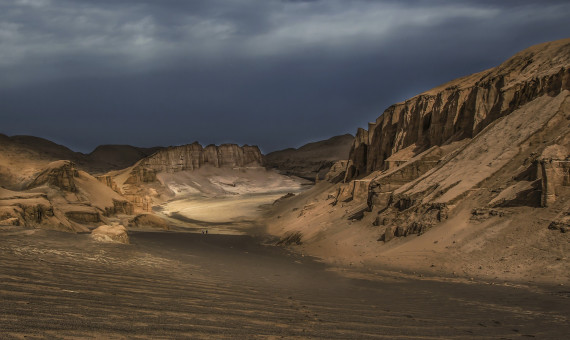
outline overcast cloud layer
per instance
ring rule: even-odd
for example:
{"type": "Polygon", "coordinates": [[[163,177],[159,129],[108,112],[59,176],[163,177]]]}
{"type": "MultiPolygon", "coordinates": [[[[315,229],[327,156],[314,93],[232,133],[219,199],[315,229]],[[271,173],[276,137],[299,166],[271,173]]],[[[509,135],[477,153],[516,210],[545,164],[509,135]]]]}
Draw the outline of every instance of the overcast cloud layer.
{"type": "Polygon", "coordinates": [[[344,133],[354,133],[356,128],[376,119],[386,107],[451,79],[495,66],[518,51],[534,44],[568,37],[570,5],[567,1],[412,1],[334,0],[295,1],[245,0],[142,0],[2,0],[0,6],[0,133],[37,135],[87,153],[100,144],[129,144],[141,146],[186,144],[197,140],[204,144],[230,142],[256,144],[265,152],[290,147],[344,133]]]}

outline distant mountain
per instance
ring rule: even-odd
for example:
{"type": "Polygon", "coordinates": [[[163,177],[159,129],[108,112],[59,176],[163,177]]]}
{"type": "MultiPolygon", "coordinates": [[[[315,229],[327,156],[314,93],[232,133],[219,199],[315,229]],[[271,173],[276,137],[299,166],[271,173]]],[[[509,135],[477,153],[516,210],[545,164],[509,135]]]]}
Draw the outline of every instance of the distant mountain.
{"type": "Polygon", "coordinates": [[[132,165],[138,161],[155,153],[165,148],[161,147],[141,148],[129,145],[102,145],[97,147],[94,151],[87,155],[87,163],[90,168],[100,167],[99,172],[105,172],[111,170],[123,169],[132,165]]]}
{"type": "Polygon", "coordinates": [[[348,159],[350,149],[355,137],[349,134],[346,134],[333,137],[329,139],[307,144],[297,149],[291,148],[278,151],[272,152],[264,156],[264,165],[268,168],[272,168],[288,175],[293,175],[314,181],[318,175],[321,180],[334,163],[339,160],[344,160],[348,159]]]}
{"type": "Polygon", "coordinates": [[[161,147],[147,148],[141,148],[125,145],[105,145],[97,147],[92,153],[86,154],[75,152],[68,148],[43,138],[31,136],[7,136],[0,133],[0,186],[13,189],[20,189],[34,175],[49,163],[60,160],[68,160],[74,162],[79,169],[92,173],[102,173],[125,168],[150,155],[161,149],[161,147]]]}

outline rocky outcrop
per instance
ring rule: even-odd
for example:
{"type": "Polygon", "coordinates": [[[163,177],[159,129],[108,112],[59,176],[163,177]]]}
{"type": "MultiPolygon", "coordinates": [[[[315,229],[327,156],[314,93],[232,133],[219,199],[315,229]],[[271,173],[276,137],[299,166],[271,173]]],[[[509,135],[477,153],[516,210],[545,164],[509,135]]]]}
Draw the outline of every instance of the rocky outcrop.
{"type": "Polygon", "coordinates": [[[326,174],[324,178],[324,180],[329,182],[332,183],[336,183],[340,182],[345,178],[346,174],[346,170],[348,162],[347,160],[339,160],[334,163],[326,174]]]}
{"type": "Polygon", "coordinates": [[[556,201],[558,195],[561,195],[564,188],[570,186],[570,154],[565,147],[558,145],[551,145],[545,149],[538,160],[538,164],[540,165],[539,175],[541,179],[541,187],[542,191],[541,200],[541,205],[544,207],[551,205],[556,201]]]}
{"type": "Polygon", "coordinates": [[[91,231],[91,236],[95,241],[99,242],[112,243],[116,243],[129,244],[129,237],[127,231],[125,227],[121,225],[103,225],[91,231]]]}
{"type": "Polygon", "coordinates": [[[148,168],[142,165],[138,165],[131,169],[128,177],[124,184],[133,184],[148,183],[155,182],[157,179],[156,175],[158,170],[148,168]]]}
{"type": "Polygon", "coordinates": [[[171,174],[183,171],[193,171],[204,167],[223,168],[229,168],[262,167],[262,156],[258,147],[245,145],[241,147],[234,144],[224,144],[219,146],[209,145],[205,148],[197,143],[165,148],[140,161],[132,167],[126,169],[122,172],[115,173],[111,179],[102,176],[99,180],[105,183],[131,202],[137,210],[144,212],[150,212],[153,204],[162,200],[173,193],[159,181],[157,175],[162,174],[171,174]]]}
{"type": "Polygon", "coordinates": [[[57,187],[65,191],[74,192],[77,190],[74,178],[79,177],[78,171],[74,163],[67,161],[57,161],[49,164],[46,169],[41,172],[28,186],[28,188],[32,188],[47,184],[57,187]]]}
{"type": "Polygon", "coordinates": [[[164,230],[169,230],[169,227],[166,221],[159,217],[152,214],[144,214],[140,214],[134,217],[133,219],[129,220],[129,225],[128,223],[129,228],[141,228],[145,229],[146,228],[164,230]]]}
{"type": "Polygon", "coordinates": [[[121,192],[118,186],[115,181],[114,181],[112,176],[106,175],[101,175],[95,177],[98,181],[104,184],[108,187],[112,189],[114,191],[120,194],[121,192]]]}
{"type": "MultiPolygon", "coordinates": [[[[241,147],[234,144],[224,144],[219,146],[209,145],[205,148],[196,142],[195,143],[186,145],[166,148],[139,162],[138,166],[155,172],[174,172],[186,170],[194,170],[202,167],[206,165],[210,165],[217,168],[222,167],[235,167],[258,166],[262,166],[262,156],[258,147],[245,145],[241,147]]],[[[147,181],[148,175],[143,173],[140,177],[143,182],[147,181]]]]}
{"type": "Polygon", "coordinates": [[[0,188],[0,225],[15,225],[29,227],[33,227],[53,223],[54,210],[52,205],[45,194],[37,193],[23,193],[11,191],[0,188]]]}
{"type": "Polygon", "coordinates": [[[118,214],[133,215],[134,213],[134,205],[130,202],[126,200],[119,200],[113,199],[113,208],[111,209],[107,208],[105,214],[106,216],[118,214]]]}
{"type": "Polygon", "coordinates": [[[351,149],[347,171],[347,180],[364,176],[376,170],[386,170],[388,166],[386,160],[398,151],[415,144],[417,154],[431,147],[475,136],[496,119],[509,114],[523,105],[543,95],[554,96],[570,88],[570,38],[535,46],[521,52],[497,67],[483,72],[455,80],[405,101],[391,106],[373,123],[369,124],[369,130],[359,129],[351,149]]]}
{"type": "MultiPolygon", "coordinates": [[[[358,129],[351,151],[344,184],[340,185],[334,204],[341,201],[349,220],[358,215],[352,211],[361,211],[363,202],[367,201],[367,212],[376,215],[373,225],[385,227],[380,239],[387,241],[395,237],[421,234],[447,219],[454,208],[476,191],[479,208],[475,211],[486,211],[490,208],[553,206],[556,210],[567,203],[570,192],[570,154],[570,132],[568,124],[570,104],[570,39],[535,46],[519,53],[498,67],[450,82],[406,101],[392,106],[367,129],[358,129]]],[[[471,220],[476,221],[503,217],[501,210],[490,209],[492,213],[474,214],[471,220]]]]}

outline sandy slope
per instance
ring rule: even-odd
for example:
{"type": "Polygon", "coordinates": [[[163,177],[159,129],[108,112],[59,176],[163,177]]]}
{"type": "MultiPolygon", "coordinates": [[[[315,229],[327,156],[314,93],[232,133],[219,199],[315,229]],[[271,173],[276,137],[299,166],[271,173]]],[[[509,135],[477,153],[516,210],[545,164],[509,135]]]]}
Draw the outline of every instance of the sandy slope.
{"type": "MultiPolygon", "coordinates": [[[[440,276],[457,276],[495,281],[499,280],[570,285],[570,263],[567,255],[570,251],[569,234],[547,229],[551,222],[570,213],[570,194],[561,186],[557,202],[545,208],[539,208],[539,201],[515,201],[510,205],[492,206],[502,197],[513,196],[514,188],[527,188],[530,182],[516,179],[549,144],[556,143],[568,143],[569,128],[567,121],[569,105],[568,90],[555,97],[541,97],[492,124],[472,140],[467,141],[449,158],[416,180],[402,186],[394,192],[394,196],[419,200],[426,204],[437,202],[446,204],[449,216],[420,236],[398,237],[388,242],[378,240],[391,225],[406,225],[416,220],[421,222],[423,217],[420,212],[398,210],[389,206],[384,210],[365,211],[362,218],[357,216],[367,205],[367,196],[335,202],[340,188],[346,188],[348,184],[321,183],[306,193],[282,202],[267,218],[269,232],[282,237],[299,232],[302,236],[303,245],[295,247],[304,252],[323,258],[328,262],[364,268],[381,267],[440,276]],[[478,209],[482,213],[473,214],[474,209],[478,209]],[[374,226],[379,217],[381,223],[374,226]]],[[[369,177],[386,175],[374,173],[369,177]]]]}

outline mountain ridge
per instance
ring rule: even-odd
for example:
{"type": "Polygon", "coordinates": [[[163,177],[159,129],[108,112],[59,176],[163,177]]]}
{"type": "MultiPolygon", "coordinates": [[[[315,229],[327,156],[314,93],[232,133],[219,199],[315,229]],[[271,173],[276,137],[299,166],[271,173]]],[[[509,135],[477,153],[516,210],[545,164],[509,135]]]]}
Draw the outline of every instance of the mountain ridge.
{"type": "Polygon", "coordinates": [[[557,41],[539,44],[519,52],[495,68],[453,80],[417,95],[407,100],[390,106],[373,123],[369,123],[368,129],[358,129],[350,154],[347,180],[364,176],[375,170],[387,170],[386,159],[401,150],[414,145],[418,154],[432,146],[448,144],[454,141],[473,137],[494,120],[508,114],[522,105],[543,94],[554,96],[566,89],[570,89],[570,38],[557,41]]]}

